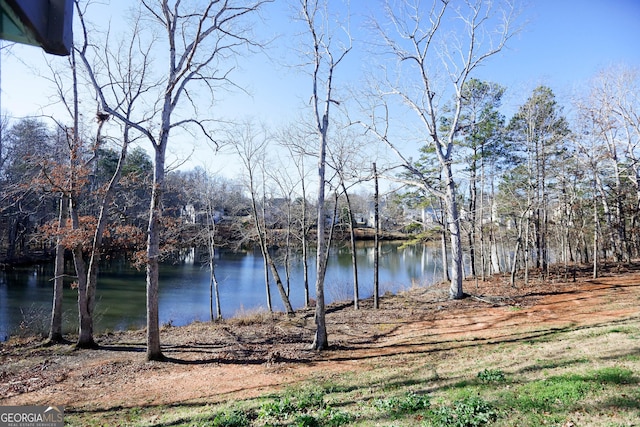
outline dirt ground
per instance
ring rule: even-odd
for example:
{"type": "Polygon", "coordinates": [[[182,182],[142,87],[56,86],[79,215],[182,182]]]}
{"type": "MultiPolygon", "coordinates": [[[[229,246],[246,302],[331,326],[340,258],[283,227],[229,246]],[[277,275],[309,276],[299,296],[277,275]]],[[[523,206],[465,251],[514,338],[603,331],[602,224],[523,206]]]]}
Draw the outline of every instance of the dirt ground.
{"type": "Polygon", "coordinates": [[[242,319],[231,319],[216,323],[196,323],[188,326],[163,328],[161,338],[168,362],[145,362],[144,331],[117,332],[98,337],[99,350],[74,350],[72,344],[43,347],[33,338],[0,343],[0,405],[55,404],[72,411],[97,411],[126,407],[214,402],[255,396],[307,379],[318,373],[357,372],[368,367],[365,362],[387,355],[438,352],[438,357],[448,357],[456,348],[533,338],[568,328],[602,324],[638,317],[640,313],[640,265],[633,265],[606,272],[600,279],[588,279],[589,269],[575,273],[557,272],[544,283],[533,283],[526,287],[511,288],[505,277],[495,277],[483,283],[467,282],[464,289],[470,296],[462,300],[448,301],[446,286],[412,289],[397,295],[385,295],[378,310],[373,310],[371,300],[363,301],[358,312],[349,303],[332,305],[328,310],[327,323],[331,348],[323,353],[309,350],[314,331],[313,310],[300,311],[292,319],[280,314],[257,313],[242,319]]]}

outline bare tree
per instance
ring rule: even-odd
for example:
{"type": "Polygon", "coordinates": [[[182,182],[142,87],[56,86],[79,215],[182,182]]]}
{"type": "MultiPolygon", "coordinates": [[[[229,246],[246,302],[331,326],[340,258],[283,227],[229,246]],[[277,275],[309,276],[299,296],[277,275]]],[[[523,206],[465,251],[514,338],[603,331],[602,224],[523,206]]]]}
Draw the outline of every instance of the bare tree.
{"type": "Polygon", "coordinates": [[[377,167],[375,162],[372,163],[372,168],[374,179],[374,261],[373,300],[375,309],[379,309],[379,267],[380,249],[379,245],[380,225],[379,181],[377,167]]]}
{"type": "Polygon", "coordinates": [[[350,239],[353,277],[353,293],[354,309],[359,309],[359,292],[358,271],[355,240],[355,219],[350,194],[351,188],[370,178],[364,174],[364,161],[360,158],[366,143],[364,139],[350,133],[342,132],[337,132],[333,138],[335,143],[328,147],[329,165],[335,172],[339,188],[346,201],[347,217],[350,239]]]}
{"type": "Polygon", "coordinates": [[[219,284],[216,273],[215,264],[215,256],[217,241],[217,233],[218,209],[222,209],[222,201],[217,197],[220,185],[213,176],[201,169],[196,169],[195,171],[197,182],[197,191],[200,202],[204,205],[205,225],[203,240],[206,244],[208,251],[207,262],[209,269],[209,297],[210,319],[212,321],[222,318],[221,305],[219,291],[219,284]]]}
{"type": "Polygon", "coordinates": [[[448,1],[436,2],[413,1],[397,3],[385,2],[385,13],[389,24],[373,23],[388,53],[397,63],[397,74],[393,76],[385,74],[375,89],[380,100],[371,114],[368,129],[375,134],[395,152],[401,163],[412,175],[411,184],[421,187],[443,199],[451,242],[451,257],[453,264],[451,279],[450,297],[456,299],[464,297],[462,285],[463,273],[462,243],[456,179],[453,166],[456,155],[456,137],[460,130],[460,121],[463,104],[463,88],[474,70],[492,56],[500,52],[513,34],[514,7],[507,1],[499,3],[479,0],[466,0],[461,4],[448,1]],[[396,97],[415,114],[424,130],[423,140],[432,148],[440,166],[443,183],[442,188],[434,187],[422,171],[415,167],[408,155],[404,154],[389,128],[390,98],[396,97]],[[448,92],[453,94],[453,105],[448,115],[449,125],[443,130],[439,124],[445,112],[438,102],[448,92]],[[439,83],[441,78],[448,82],[449,89],[439,83]]]}
{"type": "Polygon", "coordinates": [[[260,132],[255,131],[251,122],[243,125],[238,126],[236,130],[230,132],[229,141],[234,147],[244,167],[246,176],[247,186],[250,194],[252,215],[259,246],[263,256],[266,292],[268,309],[272,311],[271,297],[269,283],[269,271],[275,281],[287,314],[293,314],[293,309],[274,260],[269,250],[268,229],[266,207],[267,203],[266,196],[266,150],[269,141],[264,129],[260,132]]]}
{"type": "Polygon", "coordinates": [[[62,305],[63,301],[64,277],[64,255],[65,249],[62,240],[62,232],[66,222],[67,200],[67,195],[62,192],[60,196],[59,205],[59,215],[55,249],[53,299],[49,332],[48,343],[53,344],[63,342],[64,340],[62,332],[63,320],[63,309],[62,305]]]}
{"type": "MultiPolygon", "coordinates": [[[[196,91],[203,88],[208,91],[213,101],[216,89],[223,85],[232,83],[229,75],[234,66],[224,61],[231,56],[239,54],[241,49],[258,45],[252,35],[249,22],[243,21],[257,12],[260,7],[271,0],[238,1],[230,0],[199,3],[163,0],[143,0],[140,5],[146,21],[150,23],[150,34],[140,42],[144,52],[131,53],[141,59],[142,67],[137,77],[155,83],[140,109],[152,105],[153,111],[145,109],[147,121],[129,119],[118,110],[119,100],[106,93],[95,72],[90,74],[90,80],[97,91],[102,110],[144,135],[151,143],[155,153],[154,175],[147,233],[147,360],[164,360],[160,345],[158,299],[158,280],[160,253],[160,234],[162,214],[162,200],[165,187],[165,164],[170,135],[174,129],[192,126],[202,132],[209,141],[216,143],[208,127],[209,120],[200,117],[194,99],[196,91]],[[165,62],[166,74],[155,78],[151,76],[151,55],[143,48],[152,45],[155,50],[164,49],[165,54],[159,57],[165,62]],[[162,36],[157,35],[153,32],[156,26],[160,28],[162,36]],[[175,114],[179,106],[183,107],[179,114],[175,114]]],[[[84,63],[91,70],[91,65],[87,53],[89,44],[85,42],[79,49],[84,63]]],[[[86,41],[89,33],[83,26],[83,34],[86,41]]],[[[79,15],[81,11],[79,0],[75,0],[79,15]]]]}
{"type": "MultiPolygon", "coordinates": [[[[95,192],[100,200],[97,204],[98,212],[95,227],[92,233],[88,263],[83,257],[82,248],[77,243],[73,247],[74,262],[78,279],[79,333],[77,347],[92,347],[96,345],[93,338],[93,314],[95,306],[95,294],[104,233],[109,217],[108,213],[118,185],[126,157],[129,144],[132,140],[131,132],[132,128],[131,119],[136,102],[149,88],[144,75],[133,78],[140,69],[136,59],[136,53],[142,53],[142,57],[148,57],[148,51],[138,51],[139,33],[139,20],[135,20],[129,41],[117,43],[117,49],[111,50],[105,47],[99,63],[89,64],[87,57],[89,42],[87,38],[87,29],[84,17],[85,10],[77,1],[76,6],[83,30],[84,39],[70,55],[71,83],[71,96],[66,95],[62,75],[54,72],[51,79],[56,85],[60,99],[73,119],[73,125],[67,132],[70,154],[70,188],[66,196],[69,201],[70,216],[73,228],[77,230],[80,226],[78,211],[78,199],[81,189],[78,184],[82,180],[77,176],[81,167],[88,168],[105,140],[101,130],[111,115],[99,109],[95,116],[98,124],[95,137],[90,143],[90,150],[83,149],[91,153],[87,161],[82,158],[82,143],[79,133],[79,68],[76,62],[76,56],[80,57],[90,80],[95,78],[93,71],[95,66],[104,69],[107,83],[102,87],[95,86],[99,97],[104,97],[104,91],[111,93],[118,101],[115,108],[118,113],[127,120],[123,123],[119,154],[116,167],[106,185],[95,192]]],[[[142,66],[143,73],[147,68],[142,66]]]]}
{"type": "Polygon", "coordinates": [[[640,88],[640,69],[619,65],[600,71],[591,82],[590,91],[587,98],[579,102],[579,108],[596,127],[591,131],[596,132],[602,142],[601,147],[605,151],[604,158],[608,159],[607,171],[613,184],[604,185],[611,188],[609,197],[604,197],[606,191],[600,185],[603,207],[605,211],[605,219],[608,223],[612,248],[617,261],[629,261],[632,255],[632,242],[636,245],[635,251],[638,252],[638,242],[628,228],[636,228],[640,220],[639,211],[640,203],[640,97],[637,93],[640,88]],[[635,201],[632,205],[625,206],[625,190],[627,178],[633,185],[633,192],[628,199],[635,201]]]}
{"type": "MultiPolygon", "coordinates": [[[[60,208],[64,207],[67,201],[72,230],[78,231],[81,227],[80,220],[79,205],[87,173],[88,165],[92,158],[86,161],[83,155],[85,150],[84,143],[80,134],[80,119],[78,87],[78,72],[75,52],[71,52],[69,65],[71,72],[71,99],[67,99],[64,93],[62,83],[54,72],[53,80],[57,83],[58,94],[72,121],[71,127],[66,127],[59,123],[60,130],[65,134],[68,146],[69,160],[66,169],[66,181],[61,199],[60,208]]],[[[70,246],[76,271],[78,295],[79,334],[76,346],[80,348],[90,348],[96,345],[93,339],[92,292],[86,261],[83,256],[83,243],[81,239],[74,239],[70,246]]],[[[64,262],[59,259],[64,256],[58,252],[63,246],[58,244],[56,248],[56,279],[54,279],[54,295],[50,336],[50,343],[58,338],[58,331],[61,325],[61,296],[62,292],[61,274],[58,263],[64,262]]],[[[59,223],[64,219],[61,213],[59,223]]],[[[99,137],[94,141],[99,144],[99,137]]]]}
{"type": "MultiPolygon", "coordinates": [[[[292,175],[287,171],[287,160],[280,158],[276,166],[267,170],[268,179],[275,184],[275,196],[272,201],[271,213],[274,217],[272,222],[275,228],[284,232],[284,242],[282,242],[282,235],[276,238],[276,243],[279,248],[280,255],[277,257],[282,262],[285,272],[286,294],[290,297],[291,285],[291,279],[292,251],[294,248],[294,241],[297,230],[295,216],[297,212],[295,204],[295,198],[298,187],[301,183],[303,177],[292,175]]],[[[304,205],[301,206],[303,215],[305,215],[304,205]]]]}
{"type": "Polygon", "coordinates": [[[333,33],[331,29],[328,2],[319,0],[299,0],[301,19],[306,25],[310,39],[310,49],[307,54],[311,70],[312,84],[311,103],[318,141],[318,172],[317,219],[316,292],[316,302],[315,317],[316,331],[312,347],[317,350],[322,350],[328,348],[328,341],[325,317],[325,310],[324,283],[327,260],[327,243],[325,233],[325,223],[326,219],[325,210],[326,158],[329,130],[331,105],[340,103],[333,97],[334,85],[333,80],[335,70],[350,51],[352,47],[350,36],[346,28],[338,28],[344,35],[346,42],[335,47],[334,43],[340,43],[340,37],[333,33]]]}
{"type": "Polygon", "coordinates": [[[300,194],[293,207],[299,217],[299,223],[297,227],[298,232],[293,235],[299,240],[301,248],[301,259],[303,271],[303,282],[305,307],[308,307],[310,302],[308,258],[309,236],[311,225],[308,217],[309,213],[309,209],[307,201],[307,190],[308,172],[305,166],[305,159],[308,155],[307,150],[307,134],[295,126],[289,128],[284,130],[279,137],[281,144],[286,147],[295,166],[297,174],[297,178],[299,178],[300,194]]]}

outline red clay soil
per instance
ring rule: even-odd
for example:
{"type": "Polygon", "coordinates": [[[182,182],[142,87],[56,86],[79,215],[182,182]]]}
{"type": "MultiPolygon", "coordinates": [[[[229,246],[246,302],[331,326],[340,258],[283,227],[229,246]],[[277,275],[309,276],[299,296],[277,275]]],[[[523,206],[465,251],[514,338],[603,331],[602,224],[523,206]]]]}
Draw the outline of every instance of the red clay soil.
{"type": "Polygon", "coordinates": [[[596,280],[578,277],[575,281],[560,274],[543,283],[512,289],[504,278],[496,277],[484,283],[467,282],[464,287],[470,296],[462,300],[448,301],[446,287],[415,288],[395,296],[385,295],[378,310],[371,309],[371,300],[363,301],[358,312],[347,303],[330,306],[327,319],[331,349],[320,353],[308,349],[314,333],[312,310],[302,311],[292,318],[264,313],[241,319],[232,319],[217,323],[196,323],[188,326],[163,328],[161,337],[168,362],[145,362],[144,331],[112,333],[97,338],[100,348],[96,350],[74,350],[71,345],[42,346],[34,339],[15,340],[0,344],[0,405],[52,404],[63,405],[69,410],[94,410],[124,407],[210,402],[254,396],[301,381],[318,373],[328,374],[367,369],[363,361],[393,354],[438,353],[444,357],[455,349],[479,344],[531,339],[559,331],[638,317],[640,297],[640,268],[631,266],[596,280]]]}

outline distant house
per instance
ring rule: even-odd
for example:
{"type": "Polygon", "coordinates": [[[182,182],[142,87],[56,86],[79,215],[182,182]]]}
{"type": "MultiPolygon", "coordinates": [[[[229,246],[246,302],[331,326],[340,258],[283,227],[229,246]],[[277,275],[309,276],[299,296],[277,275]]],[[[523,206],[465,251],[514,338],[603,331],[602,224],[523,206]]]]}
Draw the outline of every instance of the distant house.
{"type": "MultiPolygon", "coordinates": [[[[207,211],[202,209],[198,210],[193,204],[188,204],[183,206],[181,210],[181,218],[188,224],[206,224],[207,220],[207,211]]],[[[219,210],[213,210],[213,217],[214,223],[218,223],[222,220],[224,216],[224,212],[219,210]]]]}
{"type": "Polygon", "coordinates": [[[355,228],[356,227],[371,227],[371,225],[369,225],[369,218],[372,215],[360,212],[355,212],[353,215],[355,228]]]}

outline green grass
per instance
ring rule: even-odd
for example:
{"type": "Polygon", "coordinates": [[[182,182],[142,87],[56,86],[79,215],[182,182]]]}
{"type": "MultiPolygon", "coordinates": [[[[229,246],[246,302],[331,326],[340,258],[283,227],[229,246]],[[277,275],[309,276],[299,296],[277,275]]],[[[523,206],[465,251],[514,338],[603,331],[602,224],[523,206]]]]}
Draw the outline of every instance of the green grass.
{"type": "MultiPolygon", "coordinates": [[[[356,387],[351,382],[355,378],[347,376],[344,384],[334,383],[329,386],[305,386],[291,388],[279,394],[271,394],[260,398],[234,402],[228,406],[208,406],[199,411],[195,408],[165,408],[168,417],[149,416],[155,411],[145,408],[134,408],[120,413],[122,425],[141,426],[203,426],[226,427],[265,426],[335,427],[346,425],[387,425],[402,426],[416,425],[440,427],[472,427],[488,425],[518,425],[523,426],[560,425],[579,413],[622,414],[622,420],[640,416],[640,400],[639,379],[630,368],[611,366],[579,373],[567,373],[531,380],[524,374],[507,374],[500,369],[485,369],[465,380],[453,383],[431,393],[396,388],[395,395],[383,397],[385,387],[375,378],[356,387]]],[[[67,416],[68,425],[111,425],[112,421],[101,423],[87,423],[87,418],[74,414],[67,416]]]]}
{"type": "Polygon", "coordinates": [[[498,410],[490,403],[478,397],[469,397],[454,402],[450,405],[443,405],[431,411],[426,415],[427,419],[425,424],[430,426],[439,427],[477,427],[486,425],[493,422],[498,418],[499,414],[498,410]]]}
{"type": "Polygon", "coordinates": [[[610,326],[586,331],[554,333],[554,340],[536,343],[535,349],[523,342],[466,347],[447,354],[444,359],[441,354],[421,353],[403,354],[374,358],[365,362],[367,369],[337,374],[318,373],[287,388],[271,391],[255,398],[243,399],[226,398],[218,403],[133,408],[68,414],[64,417],[67,426],[99,426],[116,425],[140,427],[182,426],[300,426],[304,427],[373,426],[415,426],[454,427],[566,425],[570,420],[576,425],[593,425],[614,426],[633,425],[640,417],[640,358],[635,356],[632,344],[638,327],[624,326],[621,339],[631,340],[617,351],[609,352],[598,340],[621,331],[610,326]],[[599,353],[586,356],[571,353],[589,344],[599,353]],[[544,358],[553,353],[553,358],[544,358]]]}
{"type": "Polygon", "coordinates": [[[429,408],[430,404],[428,395],[420,395],[413,392],[409,392],[404,395],[383,399],[375,399],[373,405],[380,411],[393,417],[398,417],[404,415],[422,411],[429,408]]]}

